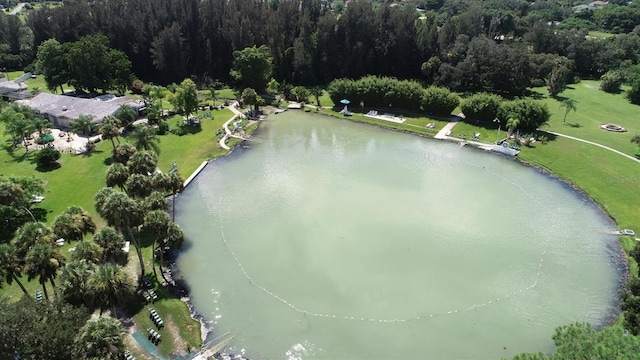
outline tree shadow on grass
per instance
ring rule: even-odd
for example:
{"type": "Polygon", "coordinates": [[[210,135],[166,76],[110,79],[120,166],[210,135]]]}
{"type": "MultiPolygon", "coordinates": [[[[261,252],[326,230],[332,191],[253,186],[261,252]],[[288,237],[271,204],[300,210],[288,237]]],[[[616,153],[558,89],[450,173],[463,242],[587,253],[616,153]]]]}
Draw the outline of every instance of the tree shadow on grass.
{"type": "Polygon", "coordinates": [[[544,141],[539,141],[543,144],[557,140],[558,136],[544,131],[545,130],[538,130],[536,131],[535,132],[535,137],[540,140],[541,139],[547,139],[544,141]]]}
{"type": "Polygon", "coordinates": [[[112,157],[107,157],[109,158],[105,158],[103,162],[106,166],[109,166],[113,164],[113,160],[112,157]]]}
{"type": "Polygon", "coordinates": [[[579,123],[564,123],[564,126],[566,126],[574,128],[580,128],[583,126],[579,123]]]}
{"type": "Polygon", "coordinates": [[[95,155],[101,154],[105,152],[102,150],[97,150],[93,149],[95,150],[86,151],[80,154],[83,158],[89,158],[95,155]]]}
{"type": "MultiPolygon", "coordinates": [[[[43,173],[50,172],[58,169],[62,166],[61,165],[59,162],[55,162],[55,163],[48,165],[40,165],[36,166],[36,171],[43,173]]],[[[32,163],[35,163],[35,160],[33,160],[32,163]]]]}

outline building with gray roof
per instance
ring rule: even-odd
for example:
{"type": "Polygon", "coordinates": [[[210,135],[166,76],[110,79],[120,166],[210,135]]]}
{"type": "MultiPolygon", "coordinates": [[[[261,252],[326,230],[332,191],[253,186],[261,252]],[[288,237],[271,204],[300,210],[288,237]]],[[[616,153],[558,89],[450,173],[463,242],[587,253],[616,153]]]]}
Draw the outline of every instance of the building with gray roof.
{"type": "Polygon", "coordinates": [[[126,96],[120,97],[116,97],[112,95],[102,95],[95,98],[89,99],[63,95],[58,95],[46,93],[41,93],[30,99],[20,100],[18,102],[33,109],[38,115],[51,121],[55,127],[63,129],[68,129],[72,120],[76,119],[81,115],[89,115],[92,119],[93,123],[99,123],[105,116],[112,116],[116,114],[121,105],[126,105],[131,107],[138,112],[143,111],[145,107],[142,101],[132,99],[126,96]]]}

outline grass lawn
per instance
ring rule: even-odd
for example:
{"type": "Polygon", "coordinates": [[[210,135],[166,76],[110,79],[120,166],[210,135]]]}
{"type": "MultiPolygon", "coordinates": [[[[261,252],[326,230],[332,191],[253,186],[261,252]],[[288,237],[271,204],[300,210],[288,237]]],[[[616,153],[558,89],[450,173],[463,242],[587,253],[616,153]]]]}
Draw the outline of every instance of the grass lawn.
{"type": "Polygon", "coordinates": [[[610,38],[615,36],[615,34],[599,31],[589,31],[588,34],[589,37],[600,38],[610,38]]]}
{"type": "MultiPolygon", "coordinates": [[[[366,123],[391,129],[416,133],[432,137],[447,124],[448,121],[430,118],[424,115],[399,111],[392,112],[396,116],[401,116],[405,119],[405,123],[397,123],[364,116],[367,110],[360,108],[349,108],[353,115],[351,116],[345,116],[338,111],[342,110],[339,107],[333,108],[326,107],[318,112],[325,115],[346,119],[353,121],[366,123]],[[435,128],[431,129],[425,126],[430,123],[434,124],[435,128]]],[[[321,97],[321,104],[323,103],[321,97]]]]}
{"type": "Polygon", "coordinates": [[[631,104],[622,94],[610,94],[597,89],[600,81],[584,80],[579,83],[571,85],[556,98],[550,98],[545,88],[534,88],[533,90],[541,97],[541,101],[546,104],[551,113],[549,125],[541,128],[543,130],[548,130],[581,138],[603,144],[630,155],[638,154],[638,145],[629,142],[634,135],[640,135],[640,123],[637,116],[640,112],[640,106],[631,104]],[[565,110],[561,103],[566,97],[577,101],[576,110],[567,114],[566,122],[563,122],[565,110]],[[629,131],[622,133],[611,132],[600,129],[600,124],[613,123],[624,127],[629,131]]]}
{"type": "MultiPolygon", "coordinates": [[[[110,163],[112,145],[110,141],[101,141],[94,150],[86,155],[63,154],[60,160],[61,166],[55,170],[39,173],[34,162],[34,151],[25,154],[24,147],[12,151],[10,137],[4,134],[4,124],[0,123],[0,175],[29,176],[34,175],[45,180],[45,200],[35,205],[34,212],[46,212],[46,221],[50,226],[55,218],[70,205],[78,205],[89,211],[99,227],[106,226],[105,222],[97,214],[94,208],[94,197],[96,192],[105,185],[105,173],[110,163]]],[[[191,129],[181,136],[170,133],[160,137],[160,151],[158,165],[161,170],[167,171],[176,160],[179,172],[185,179],[204,161],[229,152],[219,147],[216,132],[233,114],[229,109],[197,113],[203,120],[200,128],[191,129]],[[214,117],[205,117],[206,113],[210,113],[214,117]]],[[[173,298],[163,287],[156,287],[160,300],[153,305],[168,326],[160,331],[164,338],[159,347],[160,353],[165,355],[182,350],[199,348],[201,344],[199,323],[191,318],[186,305],[179,299],[173,298]]],[[[145,332],[147,327],[153,327],[149,319],[146,307],[140,307],[135,317],[138,331],[145,332]]],[[[0,289],[0,297],[5,297],[12,301],[18,301],[23,293],[17,284],[0,289]]],[[[143,244],[147,273],[152,272],[151,260],[151,242],[146,240],[143,244]]],[[[41,288],[37,281],[28,282],[26,276],[20,279],[32,297],[35,290],[41,288]]],[[[132,248],[127,267],[135,273],[139,273],[139,264],[132,248]]],[[[176,128],[182,120],[182,116],[175,116],[168,120],[171,127],[176,128]]],[[[71,243],[60,248],[62,253],[69,254],[68,249],[77,243],[71,243]]],[[[47,284],[49,294],[53,294],[51,287],[47,284]]],[[[230,141],[228,145],[234,145],[236,141],[230,141]]],[[[256,128],[255,124],[247,132],[256,128]]]]}

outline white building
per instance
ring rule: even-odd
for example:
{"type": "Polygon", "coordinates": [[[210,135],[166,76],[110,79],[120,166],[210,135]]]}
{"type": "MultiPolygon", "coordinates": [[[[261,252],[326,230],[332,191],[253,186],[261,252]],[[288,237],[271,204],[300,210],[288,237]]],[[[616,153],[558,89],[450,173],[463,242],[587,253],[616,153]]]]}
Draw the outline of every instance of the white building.
{"type": "Polygon", "coordinates": [[[46,93],[41,93],[30,99],[18,100],[20,104],[27,106],[34,110],[38,115],[51,121],[55,127],[63,129],[68,129],[71,121],[78,118],[81,115],[89,115],[94,123],[99,123],[104,117],[115,115],[121,105],[128,105],[138,112],[144,110],[145,106],[143,102],[139,100],[135,100],[125,96],[121,97],[117,97],[109,94],[100,96],[90,99],[81,98],[64,95],[58,95],[46,93]]]}

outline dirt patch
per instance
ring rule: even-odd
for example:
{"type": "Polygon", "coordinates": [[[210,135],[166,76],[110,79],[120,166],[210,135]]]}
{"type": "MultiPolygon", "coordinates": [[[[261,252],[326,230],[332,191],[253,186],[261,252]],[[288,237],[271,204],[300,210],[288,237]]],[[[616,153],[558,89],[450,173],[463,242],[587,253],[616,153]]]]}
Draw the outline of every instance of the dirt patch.
{"type": "Polygon", "coordinates": [[[190,345],[185,341],[181,338],[178,327],[173,320],[172,316],[167,316],[165,323],[165,329],[167,333],[166,340],[171,339],[174,343],[173,349],[190,350],[190,345]]]}

